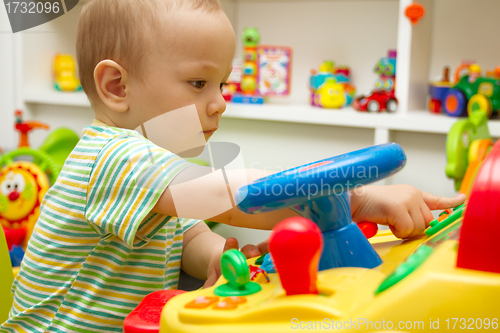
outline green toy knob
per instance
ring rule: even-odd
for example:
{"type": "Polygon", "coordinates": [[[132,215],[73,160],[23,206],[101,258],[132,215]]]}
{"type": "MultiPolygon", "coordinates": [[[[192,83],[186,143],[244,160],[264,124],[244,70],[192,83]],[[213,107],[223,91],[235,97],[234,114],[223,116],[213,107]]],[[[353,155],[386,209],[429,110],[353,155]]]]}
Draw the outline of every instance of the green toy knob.
{"type": "Polygon", "coordinates": [[[234,249],[224,252],[221,258],[221,270],[222,274],[229,282],[216,288],[214,292],[216,295],[225,297],[228,296],[243,296],[253,294],[261,290],[261,286],[254,282],[250,281],[250,276],[249,267],[243,254],[239,251],[234,249]]]}

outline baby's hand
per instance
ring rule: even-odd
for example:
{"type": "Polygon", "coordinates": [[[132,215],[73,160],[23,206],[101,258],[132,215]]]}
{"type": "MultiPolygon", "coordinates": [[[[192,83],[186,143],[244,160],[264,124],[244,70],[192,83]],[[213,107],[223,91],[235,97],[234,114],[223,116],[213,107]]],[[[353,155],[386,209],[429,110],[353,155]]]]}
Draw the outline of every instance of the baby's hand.
{"type": "Polygon", "coordinates": [[[384,225],[388,225],[394,235],[400,238],[409,238],[421,234],[429,225],[433,218],[431,210],[442,210],[458,206],[464,202],[466,198],[464,194],[449,198],[436,196],[418,189],[409,185],[392,185],[388,186],[368,186],[364,187],[364,193],[358,195],[353,190],[352,199],[352,208],[353,220],[357,222],[365,221],[369,221],[384,225]]]}
{"type": "MultiPolygon", "coordinates": [[[[204,288],[210,287],[216,283],[221,274],[220,262],[222,254],[224,252],[231,249],[239,249],[239,245],[236,238],[230,237],[226,241],[222,252],[219,253],[213,256],[209,264],[207,274],[207,279],[203,287],[204,288]]],[[[246,258],[256,257],[269,252],[268,245],[268,240],[258,244],[259,245],[248,244],[243,247],[240,251],[244,254],[246,258]]]]}

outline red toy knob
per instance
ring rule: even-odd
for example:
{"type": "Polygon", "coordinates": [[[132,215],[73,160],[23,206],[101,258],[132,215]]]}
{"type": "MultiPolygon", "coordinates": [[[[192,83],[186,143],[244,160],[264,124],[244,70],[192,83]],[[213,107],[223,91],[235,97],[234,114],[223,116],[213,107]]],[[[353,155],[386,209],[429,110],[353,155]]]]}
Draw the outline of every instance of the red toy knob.
{"type": "Polygon", "coordinates": [[[378,226],[376,223],[367,221],[365,221],[357,223],[357,225],[361,230],[365,237],[368,239],[376,235],[378,231],[378,226]]]}
{"type": "Polygon", "coordinates": [[[282,286],[285,290],[287,295],[306,294],[318,294],[316,283],[318,266],[320,257],[323,247],[323,241],[321,232],[317,225],[308,219],[300,217],[295,217],[286,219],[278,224],[273,230],[270,237],[269,244],[270,251],[277,271],[280,277],[282,286]]]}

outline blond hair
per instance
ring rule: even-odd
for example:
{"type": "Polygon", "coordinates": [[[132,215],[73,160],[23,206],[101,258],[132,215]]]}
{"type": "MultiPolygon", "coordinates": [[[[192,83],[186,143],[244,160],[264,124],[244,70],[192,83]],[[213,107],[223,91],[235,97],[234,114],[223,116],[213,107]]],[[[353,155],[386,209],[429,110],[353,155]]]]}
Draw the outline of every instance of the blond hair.
{"type": "Polygon", "coordinates": [[[142,60],[144,53],[148,51],[154,42],[154,38],[160,26],[161,20],[165,13],[185,7],[193,9],[200,9],[210,12],[222,9],[219,0],[89,0],[84,6],[81,12],[77,30],[76,53],[80,79],[82,87],[92,104],[99,100],[94,80],[94,69],[99,62],[106,59],[112,59],[128,70],[131,75],[136,75],[138,79],[141,79],[142,60]]]}

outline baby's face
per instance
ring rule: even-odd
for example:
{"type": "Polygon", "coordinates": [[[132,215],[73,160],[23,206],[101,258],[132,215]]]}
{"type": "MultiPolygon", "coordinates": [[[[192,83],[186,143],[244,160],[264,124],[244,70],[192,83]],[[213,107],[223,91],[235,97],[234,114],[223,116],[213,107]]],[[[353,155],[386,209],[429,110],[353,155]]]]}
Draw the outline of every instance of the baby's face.
{"type": "Polygon", "coordinates": [[[207,13],[202,10],[193,10],[185,9],[170,15],[163,20],[163,24],[158,30],[156,47],[146,51],[144,83],[134,82],[131,88],[131,93],[135,95],[130,109],[135,113],[134,117],[144,122],[170,111],[189,106],[195,105],[205,140],[209,139],[219,126],[221,115],[225,111],[226,105],[221,93],[222,84],[225,83],[231,71],[235,45],[235,37],[230,22],[222,11],[207,13]]]}

